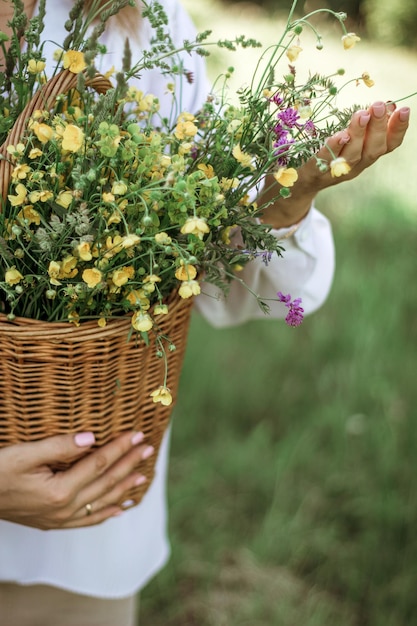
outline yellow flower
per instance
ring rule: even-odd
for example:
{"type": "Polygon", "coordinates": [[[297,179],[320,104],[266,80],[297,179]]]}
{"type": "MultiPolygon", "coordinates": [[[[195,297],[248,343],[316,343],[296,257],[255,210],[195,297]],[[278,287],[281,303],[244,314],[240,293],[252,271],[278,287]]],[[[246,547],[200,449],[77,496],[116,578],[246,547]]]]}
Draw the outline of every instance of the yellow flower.
{"type": "Polygon", "coordinates": [[[28,157],[31,159],[35,159],[40,157],[43,155],[42,151],[38,148],[32,148],[29,153],[28,157]]]}
{"type": "Polygon", "coordinates": [[[199,295],[201,291],[199,283],[195,280],[190,280],[188,281],[184,281],[182,282],[178,292],[181,298],[187,299],[195,295],[199,295]]]}
{"type": "Polygon", "coordinates": [[[175,273],[175,276],[178,280],[183,281],[191,280],[195,278],[197,274],[197,272],[196,268],[192,265],[183,263],[180,267],[178,267],[175,273]]]}
{"type": "Polygon", "coordinates": [[[276,181],[280,184],[285,187],[290,187],[294,185],[298,178],[298,173],[294,168],[290,168],[280,167],[278,171],[274,173],[274,177],[276,181]]]}
{"type": "Polygon", "coordinates": [[[121,211],[114,210],[106,220],[107,226],[109,226],[112,224],[117,224],[121,222],[122,220],[122,216],[120,212],[121,211]]]}
{"type": "Polygon", "coordinates": [[[84,58],[84,54],[80,51],[68,50],[63,55],[63,67],[73,73],[77,74],[83,71],[87,66],[84,58]]]}
{"type": "Polygon", "coordinates": [[[196,125],[192,122],[196,119],[192,114],[184,112],[179,116],[177,124],[175,128],[174,133],[177,139],[182,140],[192,137],[197,133],[198,129],[196,125]]]}
{"type": "Polygon", "coordinates": [[[139,307],[143,310],[148,310],[150,307],[150,302],[142,290],[132,290],[127,294],[126,299],[133,307],[139,307]]]}
{"type": "Polygon", "coordinates": [[[13,266],[12,268],[8,269],[5,273],[5,282],[10,285],[15,285],[19,283],[23,278],[23,275],[13,266]]]}
{"type": "Polygon", "coordinates": [[[45,62],[39,60],[31,59],[28,62],[28,72],[32,74],[37,74],[43,71],[45,67],[45,62]]]}
{"type": "Polygon", "coordinates": [[[73,196],[71,191],[67,190],[61,190],[55,200],[57,204],[63,207],[64,208],[68,208],[73,200],[73,196]]]}
{"type": "Polygon", "coordinates": [[[168,314],[168,306],[165,304],[158,304],[160,305],[155,305],[154,310],[154,315],[164,315],[168,314]]]}
{"type": "Polygon", "coordinates": [[[68,314],[68,321],[78,327],[80,326],[79,318],[79,314],[75,311],[73,311],[68,314]]]}
{"type": "Polygon", "coordinates": [[[127,186],[124,182],[120,181],[115,181],[112,186],[112,191],[111,189],[112,194],[119,195],[124,195],[127,191],[127,186]]]}
{"type": "Polygon", "coordinates": [[[104,328],[107,324],[106,318],[102,317],[98,319],[97,323],[100,328],[104,328]]]}
{"type": "Polygon", "coordinates": [[[73,255],[69,255],[65,257],[60,265],[60,271],[59,278],[72,278],[79,272],[76,268],[77,263],[77,259],[73,255]]]}
{"type": "Polygon", "coordinates": [[[135,273],[133,266],[126,266],[114,271],[112,277],[112,281],[118,288],[126,284],[130,278],[133,278],[135,273]]]}
{"type": "Polygon", "coordinates": [[[35,203],[39,201],[42,202],[46,202],[52,198],[53,198],[53,194],[51,191],[47,190],[40,190],[36,191],[30,192],[29,196],[30,202],[35,203]]]}
{"type": "Polygon", "coordinates": [[[54,137],[55,133],[52,127],[46,124],[35,121],[30,124],[30,128],[34,133],[39,141],[43,144],[47,143],[49,141],[54,137]]]}
{"type": "Polygon", "coordinates": [[[85,261],[89,261],[92,260],[91,246],[89,242],[85,241],[82,241],[77,247],[77,252],[81,260],[85,261]]]}
{"type": "Polygon", "coordinates": [[[15,146],[11,144],[7,146],[6,151],[11,155],[18,158],[18,157],[22,157],[24,154],[25,149],[25,145],[23,143],[19,143],[15,146]]]}
{"type": "Polygon", "coordinates": [[[190,142],[183,142],[179,145],[178,150],[178,154],[182,156],[189,154],[193,146],[194,145],[190,142]]]}
{"type": "Polygon", "coordinates": [[[146,332],[150,330],[153,326],[153,321],[149,314],[145,313],[142,311],[136,311],[132,317],[131,323],[134,329],[140,332],[146,332]]]}
{"type": "Polygon", "coordinates": [[[33,224],[40,225],[40,214],[31,205],[27,205],[19,212],[17,217],[25,220],[30,224],[35,223],[33,224]]]}
{"type": "Polygon", "coordinates": [[[135,234],[130,234],[122,238],[122,247],[125,249],[132,247],[140,243],[141,240],[139,236],[135,234]]]}
{"type": "Polygon", "coordinates": [[[204,235],[210,232],[210,229],[205,220],[201,218],[195,217],[191,217],[186,220],[185,224],[181,227],[180,232],[183,234],[193,234],[197,236],[201,239],[203,239],[204,235]]]}
{"type": "Polygon", "coordinates": [[[198,169],[204,172],[205,176],[209,179],[213,178],[216,175],[213,167],[209,164],[204,164],[202,163],[197,166],[197,170],[198,169]]]}
{"type": "Polygon", "coordinates": [[[361,77],[361,78],[366,86],[370,88],[374,86],[375,84],[374,80],[371,79],[369,74],[368,72],[364,72],[361,77]]]}
{"type": "Polygon", "coordinates": [[[252,167],[252,156],[242,151],[240,145],[236,144],[232,151],[232,153],[235,159],[244,167],[252,167]]]}
{"type": "Polygon", "coordinates": [[[115,235],[115,237],[108,236],[106,240],[106,245],[107,251],[104,256],[110,258],[119,253],[123,248],[122,244],[123,238],[119,235],[115,235]]]}
{"type": "Polygon", "coordinates": [[[169,245],[172,241],[171,237],[165,232],[163,231],[155,234],[155,242],[162,245],[169,245]]]}
{"type": "Polygon", "coordinates": [[[25,164],[18,164],[13,170],[11,176],[12,180],[15,182],[18,180],[22,180],[26,178],[27,178],[27,176],[31,171],[31,167],[25,164]]]}
{"type": "Polygon", "coordinates": [[[72,124],[68,124],[65,129],[62,136],[62,148],[71,152],[78,152],[84,144],[84,133],[81,128],[77,126],[72,124]]]}
{"type": "Polygon", "coordinates": [[[344,49],[347,50],[353,48],[356,44],[358,42],[361,40],[359,36],[352,32],[350,32],[343,36],[342,37],[342,41],[344,49]]]}
{"type": "Polygon", "coordinates": [[[103,192],[102,196],[103,202],[110,203],[114,202],[115,200],[115,195],[114,197],[113,193],[107,192],[103,192]]]}
{"type": "Polygon", "coordinates": [[[61,267],[60,263],[59,263],[55,261],[51,261],[49,264],[48,270],[48,274],[50,277],[50,281],[53,285],[57,285],[58,286],[62,284],[57,280],[59,276],[61,267]]]}
{"type": "Polygon", "coordinates": [[[8,199],[11,205],[14,207],[22,205],[25,201],[27,194],[27,190],[25,186],[20,183],[15,186],[16,195],[8,195],[8,199]]]}
{"type": "Polygon", "coordinates": [[[92,268],[90,269],[86,269],[83,271],[82,278],[89,288],[93,288],[97,286],[101,282],[102,278],[102,273],[96,268],[92,268]]]}
{"type": "Polygon", "coordinates": [[[303,49],[298,45],[292,45],[287,49],[286,54],[287,57],[291,63],[292,63],[296,61],[300,53],[303,49]]]}
{"type": "Polygon", "coordinates": [[[237,177],[230,179],[231,178],[226,178],[222,177],[220,181],[220,185],[223,191],[228,191],[232,189],[236,189],[239,185],[239,180],[237,177]]]}
{"type": "Polygon", "coordinates": [[[158,282],[161,282],[162,279],[157,275],[153,274],[150,274],[145,277],[143,281],[144,284],[149,283],[154,284],[158,282]]]}
{"type": "Polygon", "coordinates": [[[169,389],[165,386],[161,386],[149,395],[153,398],[153,402],[156,403],[160,402],[163,406],[168,406],[172,404],[172,396],[169,389]]]}
{"type": "Polygon", "coordinates": [[[330,165],[331,177],[339,177],[345,175],[349,173],[351,169],[351,167],[343,157],[339,157],[331,161],[330,165]]]}

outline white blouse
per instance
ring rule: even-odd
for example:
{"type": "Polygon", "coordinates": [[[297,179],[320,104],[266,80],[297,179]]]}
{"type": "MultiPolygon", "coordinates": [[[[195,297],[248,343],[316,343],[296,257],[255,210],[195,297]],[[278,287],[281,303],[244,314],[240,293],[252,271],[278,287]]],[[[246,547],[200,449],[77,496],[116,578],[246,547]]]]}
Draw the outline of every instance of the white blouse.
{"type": "MultiPolygon", "coordinates": [[[[161,446],[157,461],[155,478],[141,504],[98,526],[80,529],[43,531],[0,520],[0,581],[9,581],[24,584],[48,584],[81,594],[106,598],[120,598],[136,593],[163,567],[169,556],[169,544],[167,536],[166,481],[168,459],[169,435],[168,431],[161,446]]],[[[267,267],[259,258],[248,265],[241,276],[262,297],[275,298],[278,290],[302,298],[302,305],[307,313],[314,311],[323,303],[330,289],[334,268],[334,251],[330,225],[325,217],[312,208],[297,231],[283,242],[285,249],[284,257],[272,259],[267,267]]],[[[219,327],[240,324],[264,315],[252,295],[237,282],[232,285],[228,298],[217,297],[216,289],[204,286],[205,293],[196,298],[195,307],[212,325],[219,327]]],[[[182,108],[189,111],[196,111],[208,93],[203,63],[200,57],[187,55],[185,59],[186,67],[194,74],[194,83],[184,85],[182,108]]],[[[54,42],[62,42],[67,33],[63,28],[72,0],[60,0],[47,15],[43,37],[54,42]]],[[[192,38],[195,31],[190,19],[177,0],[164,0],[175,41],[192,38]]],[[[140,83],[140,90],[158,95],[163,103],[166,90],[166,79],[154,70],[143,74],[140,83]]],[[[102,39],[108,49],[108,66],[117,65],[123,49],[124,35],[113,31],[104,35],[102,39]]],[[[271,302],[271,317],[284,318],[288,310],[283,304],[271,302]]],[[[139,53],[139,44],[131,40],[133,62],[139,53]]],[[[279,239],[286,234],[289,228],[274,232],[279,239]]],[[[141,42],[146,41],[146,27],[141,34],[141,42]]],[[[49,55],[57,46],[51,42],[49,55]]]]}

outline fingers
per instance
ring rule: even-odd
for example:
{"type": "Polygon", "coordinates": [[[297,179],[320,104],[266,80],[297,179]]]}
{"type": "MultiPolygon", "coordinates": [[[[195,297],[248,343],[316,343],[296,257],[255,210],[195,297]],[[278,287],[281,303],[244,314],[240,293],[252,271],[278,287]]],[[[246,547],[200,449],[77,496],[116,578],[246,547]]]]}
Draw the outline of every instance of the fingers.
{"type": "Polygon", "coordinates": [[[78,461],[68,470],[56,473],[53,478],[53,490],[55,497],[53,504],[53,516],[57,527],[64,528],[70,528],[97,524],[111,516],[123,512],[118,504],[132,488],[140,486],[146,482],[146,477],[138,471],[139,464],[151,456],[154,452],[153,447],[143,443],[143,433],[125,433],[113,441],[98,449],[78,461]],[[86,504],[91,510],[91,515],[87,515],[86,504]]]}
{"type": "Polygon", "coordinates": [[[22,443],[9,448],[13,454],[15,460],[23,470],[46,465],[53,465],[57,463],[69,463],[74,461],[88,453],[95,442],[94,434],[90,432],[84,432],[73,435],[59,435],[33,442],[22,443]]]}
{"type": "Polygon", "coordinates": [[[143,433],[135,433],[129,432],[121,435],[109,443],[99,448],[77,462],[68,470],[62,474],[62,480],[66,482],[70,488],[76,485],[79,491],[102,476],[116,463],[126,455],[128,455],[125,459],[128,465],[132,463],[131,459],[133,458],[133,462],[139,462],[142,457],[145,446],[141,445],[144,439],[143,433]],[[132,455],[127,454],[132,451],[132,455]]]}
{"type": "MultiPolygon", "coordinates": [[[[123,500],[131,489],[145,484],[147,480],[145,476],[140,473],[140,464],[154,454],[154,448],[145,444],[137,447],[127,454],[116,463],[110,467],[108,471],[85,487],[78,495],[76,502],[82,510],[87,503],[91,504],[92,510],[95,512],[110,505],[113,505],[123,500]]],[[[82,516],[84,516],[85,511],[82,511],[82,516]]]]}
{"type": "Polygon", "coordinates": [[[387,151],[390,152],[399,147],[402,143],[409,125],[410,115],[410,109],[407,107],[403,107],[393,112],[389,119],[387,133],[387,151]]]}

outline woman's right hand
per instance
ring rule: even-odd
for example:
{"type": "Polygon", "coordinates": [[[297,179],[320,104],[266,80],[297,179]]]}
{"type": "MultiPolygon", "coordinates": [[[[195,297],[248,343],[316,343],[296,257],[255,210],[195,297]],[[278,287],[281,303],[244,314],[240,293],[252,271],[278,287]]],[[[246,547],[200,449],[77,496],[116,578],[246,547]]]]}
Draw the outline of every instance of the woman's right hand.
{"type": "Polygon", "coordinates": [[[111,442],[98,449],[90,450],[95,441],[92,433],[79,433],[75,435],[59,435],[35,442],[17,444],[0,449],[0,519],[45,530],[83,527],[98,524],[113,516],[120,514],[124,510],[116,504],[129,489],[144,482],[146,478],[135,470],[141,460],[148,458],[154,452],[153,448],[143,442],[143,434],[130,432],[121,435],[111,442]],[[72,464],[68,470],[54,472],[49,466],[68,462],[72,464]]]}

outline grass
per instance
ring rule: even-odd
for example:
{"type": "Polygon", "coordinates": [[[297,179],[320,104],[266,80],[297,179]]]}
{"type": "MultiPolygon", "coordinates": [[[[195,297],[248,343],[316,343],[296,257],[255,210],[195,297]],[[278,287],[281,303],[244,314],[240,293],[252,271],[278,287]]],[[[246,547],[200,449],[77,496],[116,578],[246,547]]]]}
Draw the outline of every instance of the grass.
{"type": "MultiPolygon", "coordinates": [[[[404,172],[406,157],[388,157],[361,180],[324,193],[318,203],[334,224],[337,253],[336,281],[326,305],[296,330],[267,319],[238,328],[215,330],[197,315],[193,319],[173,429],[169,496],[172,557],[168,565],[141,594],[141,625],[150,626],[412,626],[417,624],[416,574],[417,549],[417,493],[415,489],[417,436],[415,425],[417,398],[415,347],[417,343],[416,238],[416,219],[413,189],[415,174],[404,172]],[[395,177],[394,167],[409,179],[409,187],[390,185],[395,177]]],[[[409,154],[413,144],[407,143],[402,152],[409,154]]]]}
{"type": "Polygon", "coordinates": [[[181,393],[174,420],[170,485],[171,532],[173,551],[171,562],[142,595],[143,624],[178,626],[264,625],[279,626],[408,626],[417,623],[416,577],[417,542],[414,529],[417,518],[417,496],[415,488],[417,434],[414,423],[417,397],[415,358],[417,294],[412,288],[415,271],[415,221],[393,204],[380,202],[364,217],[346,218],[336,225],[336,241],[340,263],[334,288],[324,308],[295,331],[270,320],[222,331],[211,329],[201,318],[194,317],[181,384],[181,393]]]}

